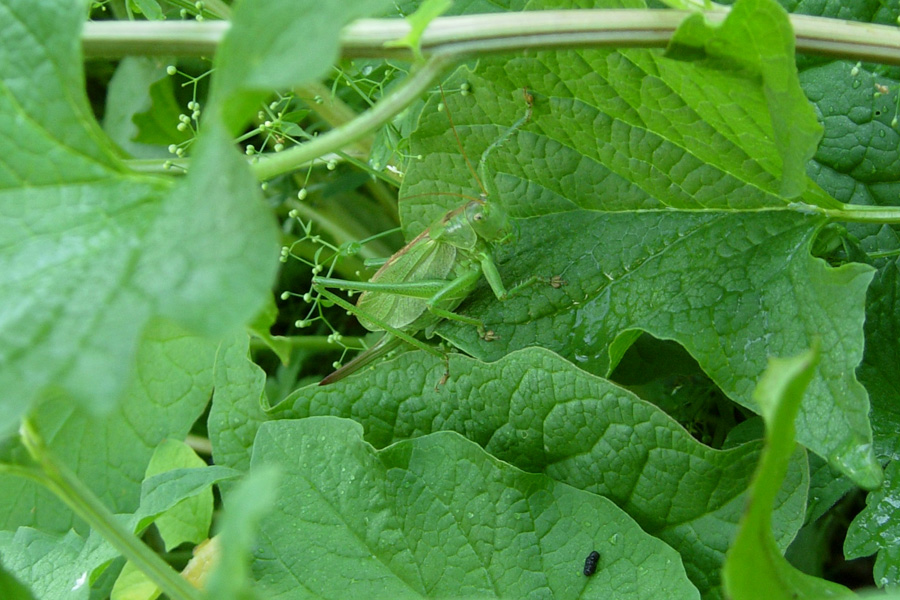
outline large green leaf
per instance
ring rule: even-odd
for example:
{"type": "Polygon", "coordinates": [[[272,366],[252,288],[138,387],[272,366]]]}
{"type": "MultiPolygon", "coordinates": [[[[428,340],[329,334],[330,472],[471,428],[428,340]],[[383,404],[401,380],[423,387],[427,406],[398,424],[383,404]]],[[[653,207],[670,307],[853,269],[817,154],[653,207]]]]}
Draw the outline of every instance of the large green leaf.
{"type": "MultiPolygon", "coordinates": [[[[457,355],[450,357],[450,378],[435,390],[444,368],[440,361],[421,352],[406,353],[367,372],[326,387],[311,386],[297,391],[272,411],[270,418],[291,418],[330,415],[352,418],[364,426],[366,440],[377,448],[438,431],[453,430],[482,445],[491,454],[529,472],[542,472],[552,478],[611,499],[648,531],[679,551],[689,577],[707,599],[718,597],[720,567],[746,501],[745,491],[760,453],[760,444],[751,443],[726,451],[716,451],[698,442],[664,412],[614,384],[584,372],[549,351],[532,348],[512,353],[493,365],[457,355]]],[[[798,454],[791,463],[789,482],[783,488],[775,523],[779,545],[784,549],[802,524],[808,481],[805,456],[798,454]]]]}
{"type": "Polygon", "coordinates": [[[699,598],[674,551],[645,532],[609,500],[562,484],[544,475],[526,473],[489,455],[479,446],[450,431],[396,443],[379,452],[362,440],[362,427],[352,421],[328,417],[264,423],[254,444],[252,469],[275,464],[283,472],[274,514],[263,520],[253,569],[268,598],[352,597],[381,598],[527,598],[699,598]],[[601,553],[601,565],[591,578],[582,574],[585,557],[594,549],[601,553]]]}
{"type": "MultiPolygon", "coordinates": [[[[783,10],[766,0],[739,2],[720,31],[684,34],[689,41],[706,37],[696,61],[682,63],[650,50],[560,52],[482,60],[474,72],[459,72],[447,89],[467,81],[471,94],[447,94],[447,103],[467,155],[476,165],[483,162],[482,179],[493,200],[504,205],[520,224],[519,242],[497,251],[502,274],[508,284],[530,276],[558,276],[567,284],[557,289],[541,285],[509,302],[498,303],[485,285],[459,311],[480,318],[500,339],[482,341],[473,328],[447,322],[438,331],[466,352],[489,361],[528,345],[546,346],[597,374],[607,375],[639,330],[681,343],[731,399],[758,411],[750,394],[770,355],[793,355],[820,339],[824,353],[798,424],[798,439],[863,486],[876,487],[882,475],[871,450],[868,397],[854,375],[862,356],[865,289],[872,276],[871,268],[853,263],[834,270],[809,255],[810,244],[825,221],[810,207],[839,205],[801,175],[818,134],[813,111],[799,92],[797,75],[783,59],[769,61],[770,54],[792,55],[793,43],[783,10]],[[527,112],[522,87],[535,99],[530,120],[485,157],[483,152],[527,112]],[[779,133],[785,122],[796,122],[805,143],[799,146],[779,133]]],[[[446,115],[426,106],[411,150],[424,158],[411,162],[401,205],[409,233],[417,230],[458,201],[434,192],[476,195],[480,189],[460,153],[446,115]]]]}
{"type": "Polygon", "coordinates": [[[28,0],[1,0],[0,11],[0,77],[4,83],[0,97],[0,205],[0,303],[7,308],[0,323],[0,432],[10,432],[35,400],[49,396],[94,409],[111,410],[131,379],[138,341],[147,323],[155,316],[171,317],[197,332],[216,335],[240,327],[263,305],[277,265],[277,233],[271,216],[259,200],[259,190],[243,158],[229,148],[229,140],[214,135],[200,144],[190,175],[180,185],[127,172],[94,119],[85,97],[80,42],[83,5],[65,0],[53,0],[36,5],[28,0]]]}

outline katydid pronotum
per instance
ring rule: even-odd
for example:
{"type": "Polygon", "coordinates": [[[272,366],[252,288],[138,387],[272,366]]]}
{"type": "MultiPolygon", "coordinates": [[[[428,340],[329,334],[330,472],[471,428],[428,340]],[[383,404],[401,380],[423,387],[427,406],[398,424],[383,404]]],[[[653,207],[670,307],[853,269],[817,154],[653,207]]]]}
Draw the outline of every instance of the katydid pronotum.
{"type": "MultiPolygon", "coordinates": [[[[506,288],[492,256],[492,247],[512,239],[511,223],[502,208],[491,202],[478,174],[465,155],[449,111],[446,116],[468,167],[482,191],[482,198],[468,200],[464,205],[446,213],[396,253],[366,283],[323,277],[313,277],[313,287],[320,295],[356,315],[363,326],[370,331],[385,331],[385,335],[371,347],[321,381],[320,385],[330,384],[347,376],[386,354],[403,342],[407,343],[446,360],[446,355],[438,349],[415,338],[415,334],[424,330],[427,338],[444,318],[475,326],[483,339],[495,339],[494,331],[487,331],[479,320],[452,312],[475,288],[483,274],[498,300],[506,300],[540,279],[535,275],[510,289],[506,288]],[[335,288],[362,292],[355,307],[326,288],[335,288]]],[[[531,118],[533,97],[524,89],[526,113],[486,149],[479,162],[479,168],[483,167],[488,154],[531,118]]]]}

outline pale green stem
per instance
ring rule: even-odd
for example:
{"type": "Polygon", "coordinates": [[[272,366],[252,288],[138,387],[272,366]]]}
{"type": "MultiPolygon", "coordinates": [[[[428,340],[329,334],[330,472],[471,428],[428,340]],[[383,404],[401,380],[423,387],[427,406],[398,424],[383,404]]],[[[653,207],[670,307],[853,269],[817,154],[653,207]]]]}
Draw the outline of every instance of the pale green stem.
{"type": "Polygon", "coordinates": [[[900,249],[888,251],[878,252],[867,252],[867,256],[872,259],[891,258],[900,255],[900,249]]]}
{"type": "Polygon", "coordinates": [[[202,600],[201,592],[188,583],[167,563],[125,528],[103,504],[68,468],[53,457],[31,423],[25,420],[20,429],[20,435],[24,446],[41,468],[43,472],[21,473],[8,469],[10,473],[26,476],[41,483],[72,509],[75,514],[86,522],[173,600],[202,600]]]}
{"type": "Polygon", "coordinates": [[[854,205],[848,204],[838,209],[823,209],[820,211],[834,221],[879,224],[895,224],[900,223],[900,208],[894,207],[884,207],[865,205],[854,205]]]}
{"type": "MultiPolygon", "coordinates": [[[[654,47],[665,47],[689,11],[665,10],[576,10],[486,14],[438,18],[431,22],[422,37],[423,53],[451,53],[460,60],[467,54],[482,55],[488,52],[516,52],[524,49],[654,47]]],[[[141,22],[108,21],[85,23],[82,46],[87,57],[121,58],[126,55],[212,56],[229,25],[225,21],[191,22],[141,22]]],[[[897,27],[862,23],[804,15],[789,15],[795,34],[797,51],[864,61],[900,64],[900,32],[897,27]]],[[[413,59],[409,49],[385,48],[384,43],[404,37],[410,26],[401,19],[363,19],[350,24],[343,31],[341,37],[342,54],[347,57],[395,57],[413,59]]],[[[709,12],[704,15],[710,22],[721,22],[727,12],[709,12]]]]}
{"type": "Polygon", "coordinates": [[[192,434],[188,434],[185,439],[185,443],[198,454],[204,456],[211,456],[213,451],[212,442],[207,438],[192,434]]]}
{"type": "Polygon", "coordinates": [[[258,179],[265,180],[296,169],[301,165],[327,152],[342,148],[371,133],[386,123],[424,93],[450,64],[456,60],[453,55],[440,53],[432,56],[409,76],[401,85],[371,108],[352,121],[312,140],[304,144],[276,154],[269,154],[262,157],[252,167],[258,179]]]}

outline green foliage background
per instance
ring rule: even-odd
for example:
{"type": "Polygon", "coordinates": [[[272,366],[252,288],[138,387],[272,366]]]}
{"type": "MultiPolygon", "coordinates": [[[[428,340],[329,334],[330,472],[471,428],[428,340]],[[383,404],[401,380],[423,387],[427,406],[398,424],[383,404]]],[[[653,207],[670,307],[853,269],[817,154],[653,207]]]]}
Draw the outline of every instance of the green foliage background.
{"type": "MultiPolygon", "coordinates": [[[[244,1],[232,12],[233,25],[219,51],[187,177],[159,177],[130,170],[123,153],[159,157],[177,94],[153,65],[122,61],[108,97],[106,128],[99,125],[86,98],[80,35],[85,9],[75,1],[0,0],[0,307],[0,588],[6,598],[104,597],[112,586],[123,551],[39,484],[43,477],[16,433],[23,421],[41,436],[49,454],[115,514],[126,531],[158,538],[159,552],[199,542],[210,531],[213,483],[223,492],[221,568],[211,567],[210,597],[347,597],[738,598],[850,595],[847,589],[801,573],[780,557],[802,528],[820,528],[851,487],[873,490],[845,538],[847,558],[876,554],[874,581],[889,588],[900,580],[897,534],[897,238],[892,224],[859,223],[847,204],[891,207],[897,204],[898,85],[894,68],[796,56],[786,10],[878,22],[896,19],[897,6],[778,5],[770,0],[739,0],[722,26],[710,28],[698,14],[684,21],[668,50],[563,50],[480,57],[448,74],[442,112],[438,94],[397,117],[394,132],[410,132],[401,190],[400,223],[409,240],[437,219],[483,187],[516,220],[518,237],[494,256],[507,284],[535,275],[563,279],[500,304],[484,284],[458,310],[488,325],[498,338],[487,343],[470,327],[445,321],[436,333],[455,349],[446,382],[441,361],[420,351],[401,353],[330,387],[304,386],[321,354],[268,334],[279,244],[290,236],[275,193],[262,194],[251,165],[231,143],[274,91],[328,76],[338,57],[340,27],[357,18],[383,14],[385,2],[244,1]],[[671,377],[704,382],[744,423],[723,425],[715,448],[688,433],[671,377]],[[249,325],[290,364],[262,371],[264,351],[250,352],[249,325]],[[209,467],[180,442],[193,430],[209,437],[209,467]],[[484,154],[527,110],[522,88],[534,99],[529,120],[488,154],[484,154]],[[584,557],[595,548],[602,557],[596,576],[581,575],[584,557]],[[635,376],[623,388],[623,366],[635,376]]],[[[454,12],[583,8],[579,2],[455,3],[454,12]]],[[[127,4],[150,17],[164,14],[160,4],[148,0],[127,4]]],[[[385,133],[376,140],[375,155],[390,156],[385,133]]],[[[358,220],[338,204],[335,219],[358,220]]],[[[112,597],[134,593],[120,582],[112,597]]]]}

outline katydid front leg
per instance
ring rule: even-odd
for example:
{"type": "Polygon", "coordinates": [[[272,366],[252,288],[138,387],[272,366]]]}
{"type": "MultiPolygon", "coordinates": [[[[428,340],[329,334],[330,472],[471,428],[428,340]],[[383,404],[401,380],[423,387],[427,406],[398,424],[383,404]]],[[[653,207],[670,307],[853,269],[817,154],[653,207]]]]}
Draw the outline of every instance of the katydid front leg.
{"type": "Polygon", "coordinates": [[[357,355],[349,362],[345,364],[321,380],[319,384],[320,386],[329,384],[344,378],[356,372],[372,363],[381,357],[385,356],[402,344],[404,340],[398,337],[385,333],[375,344],[357,355]]]}
{"type": "Polygon", "coordinates": [[[493,292],[499,300],[504,301],[517,295],[526,288],[540,281],[540,277],[532,276],[508,290],[506,289],[496,265],[491,255],[483,252],[479,258],[481,269],[493,292]]]}

